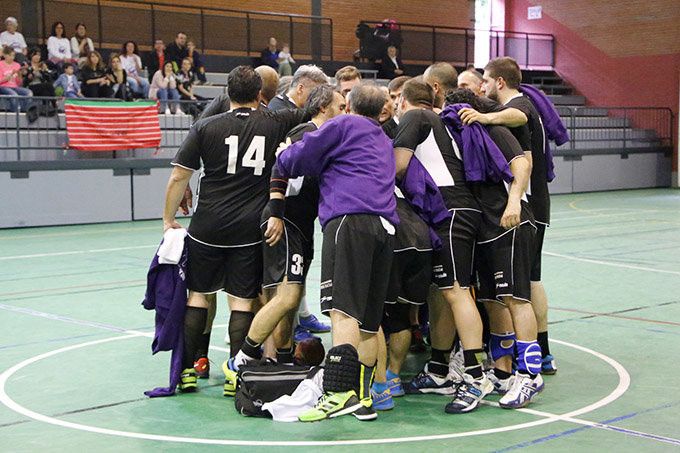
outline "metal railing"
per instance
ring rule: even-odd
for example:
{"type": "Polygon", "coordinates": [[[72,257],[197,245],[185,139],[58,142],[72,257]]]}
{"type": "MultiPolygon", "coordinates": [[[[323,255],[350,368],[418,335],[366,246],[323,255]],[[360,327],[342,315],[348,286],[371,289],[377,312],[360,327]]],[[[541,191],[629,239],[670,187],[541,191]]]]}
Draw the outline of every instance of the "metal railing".
{"type": "Polygon", "coordinates": [[[640,151],[664,148],[670,150],[673,146],[673,111],[668,108],[640,107],[625,107],[555,106],[569,132],[571,141],[557,149],[574,151],[585,149],[609,149],[621,151],[632,150],[640,151]]]}
{"type": "MultiPolygon", "coordinates": [[[[213,7],[179,6],[135,0],[94,0],[87,2],[75,0],[38,0],[38,37],[26,30],[22,31],[29,43],[42,43],[50,35],[52,23],[62,21],[65,25],[67,35],[71,37],[76,24],[80,22],[87,24],[88,32],[98,49],[120,49],[122,43],[131,40],[137,42],[142,50],[150,50],[156,39],[161,39],[166,43],[173,42],[177,32],[184,31],[204,54],[238,56],[257,56],[266,47],[268,38],[272,37],[289,44],[292,53],[299,58],[333,59],[333,20],[326,17],[238,10],[213,7]]],[[[20,17],[19,11],[14,11],[10,8],[1,8],[5,13],[20,17]]]]}
{"type": "MultiPolygon", "coordinates": [[[[554,36],[550,34],[530,33],[510,31],[493,31],[476,32],[475,29],[406,23],[398,23],[402,41],[401,47],[401,58],[406,61],[418,63],[431,63],[439,61],[446,61],[464,66],[474,62],[475,48],[475,40],[479,39],[477,33],[489,38],[489,59],[501,56],[509,56],[514,58],[522,68],[554,68],[554,36]]],[[[363,20],[359,23],[374,27],[383,23],[380,21],[363,20]]]]}

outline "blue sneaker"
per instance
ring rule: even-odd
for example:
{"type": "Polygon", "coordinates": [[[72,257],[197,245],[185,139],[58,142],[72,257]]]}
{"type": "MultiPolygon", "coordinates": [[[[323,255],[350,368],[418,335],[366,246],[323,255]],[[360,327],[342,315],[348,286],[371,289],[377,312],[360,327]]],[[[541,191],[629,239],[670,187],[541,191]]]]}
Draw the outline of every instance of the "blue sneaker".
{"type": "Polygon", "coordinates": [[[299,325],[295,327],[294,332],[294,341],[295,343],[299,343],[307,339],[314,338],[315,338],[319,339],[311,333],[300,325],[299,325]]]}
{"type": "Polygon", "coordinates": [[[547,354],[542,360],[542,366],[541,373],[548,375],[554,375],[557,371],[557,367],[554,358],[551,354],[547,354]]]}
{"type": "Polygon", "coordinates": [[[447,376],[439,376],[429,372],[426,364],[423,370],[408,383],[404,389],[407,394],[438,394],[450,396],[456,394],[456,386],[451,378],[447,376]]]}
{"type": "Polygon", "coordinates": [[[325,333],[331,331],[331,326],[327,324],[321,323],[315,315],[311,314],[307,317],[299,316],[299,324],[302,328],[307,330],[313,333],[325,333]]]}
{"type": "Polygon", "coordinates": [[[371,397],[373,405],[373,409],[380,411],[385,411],[393,409],[395,405],[390,392],[389,388],[384,391],[378,394],[374,389],[371,389],[371,397]]]}
{"type": "Polygon", "coordinates": [[[387,381],[388,388],[392,397],[400,397],[405,395],[404,388],[400,376],[395,378],[389,379],[387,381]]]}

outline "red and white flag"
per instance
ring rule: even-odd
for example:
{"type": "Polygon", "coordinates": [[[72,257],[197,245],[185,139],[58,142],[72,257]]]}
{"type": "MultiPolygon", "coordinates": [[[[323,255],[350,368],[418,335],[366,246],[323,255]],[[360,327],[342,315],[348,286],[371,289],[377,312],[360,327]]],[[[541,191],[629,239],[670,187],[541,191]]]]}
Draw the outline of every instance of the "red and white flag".
{"type": "Polygon", "coordinates": [[[161,140],[161,132],[159,123],[157,101],[138,101],[134,102],[110,101],[95,101],[76,99],[65,99],[66,125],[70,148],[83,151],[106,151],[125,150],[139,148],[159,148],[161,140]]]}

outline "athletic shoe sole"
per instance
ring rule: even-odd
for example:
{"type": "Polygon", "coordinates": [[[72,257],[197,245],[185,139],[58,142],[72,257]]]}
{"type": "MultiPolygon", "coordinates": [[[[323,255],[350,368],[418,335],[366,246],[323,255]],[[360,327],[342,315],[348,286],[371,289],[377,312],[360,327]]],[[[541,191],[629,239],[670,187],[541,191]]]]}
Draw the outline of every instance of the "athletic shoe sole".
{"type": "Polygon", "coordinates": [[[409,395],[418,394],[436,394],[446,396],[450,396],[455,395],[456,391],[455,387],[452,387],[448,389],[428,389],[430,388],[422,389],[415,389],[405,388],[405,394],[411,394],[409,395]]]}

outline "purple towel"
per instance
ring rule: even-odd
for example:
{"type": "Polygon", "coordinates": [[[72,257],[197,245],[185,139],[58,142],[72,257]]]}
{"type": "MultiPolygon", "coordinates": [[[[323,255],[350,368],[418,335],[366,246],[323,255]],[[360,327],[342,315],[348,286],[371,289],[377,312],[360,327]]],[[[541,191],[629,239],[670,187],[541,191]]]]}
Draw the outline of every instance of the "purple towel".
{"type": "Polygon", "coordinates": [[[567,143],[570,139],[568,132],[553,104],[547,96],[541,91],[530,85],[521,84],[519,91],[529,98],[541,117],[546,135],[545,146],[545,151],[547,174],[547,179],[549,183],[555,178],[553,157],[551,148],[548,141],[553,140],[557,146],[567,143]]]}
{"type": "Polygon", "coordinates": [[[147,275],[147,287],[145,297],[142,304],[146,310],[156,310],[155,321],[155,333],[152,345],[152,354],[162,351],[172,351],[168,387],[158,387],[143,393],[150,397],[161,397],[174,395],[181,378],[184,341],[184,318],[187,300],[187,289],[185,280],[187,260],[187,247],[186,242],[179,264],[159,264],[157,253],[154,257],[147,275]]]}
{"type": "Polygon", "coordinates": [[[470,108],[470,104],[461,104],[448,105],[440,115],[449,132],[461,143],[466,180],[470,182],[478,182],[489,181],[497,183],[503,180],[510,183],[514,179],[508,163],[502,152],[488,134],[484,126],[478,123],[473,123],[469,125],[463,125],[458,115],[459,111],[463,108],[470,108]]]}
{"type": "Polygon", "coordinates": [[[451,218],[451,214],[447,209],[442,196],[436,184],[427,171],[417,158],[412,157],[407,168],[406,172],[399,185],[399,187],[406,199],[419,217],[428,225],[431,243],[434,250],[439,250],[442,245],[441,240],[434,229],[443,222],[451,218]]]}

